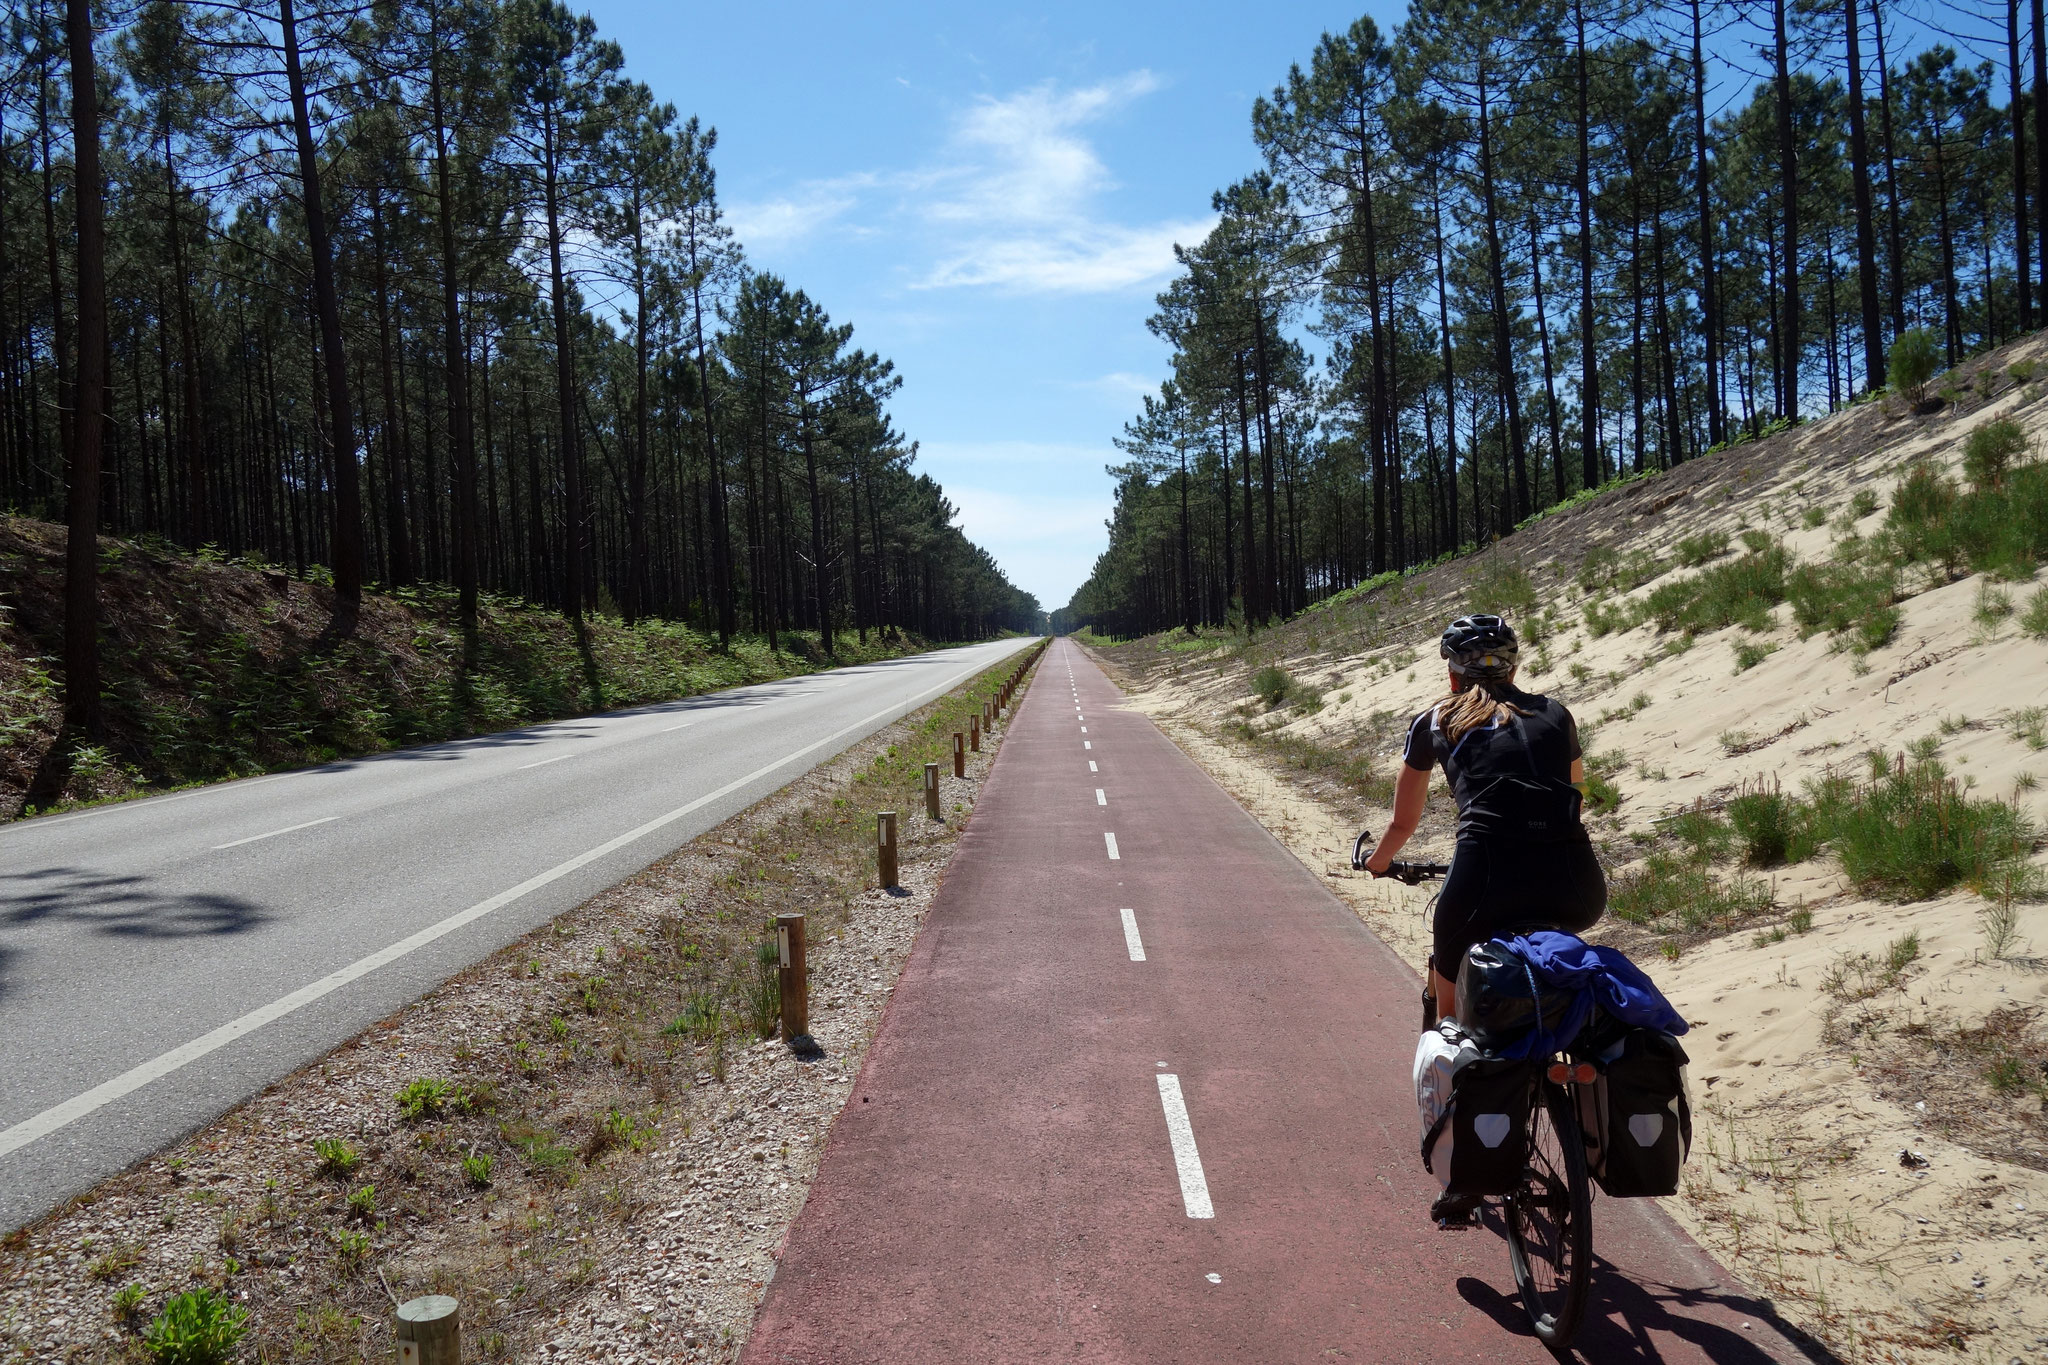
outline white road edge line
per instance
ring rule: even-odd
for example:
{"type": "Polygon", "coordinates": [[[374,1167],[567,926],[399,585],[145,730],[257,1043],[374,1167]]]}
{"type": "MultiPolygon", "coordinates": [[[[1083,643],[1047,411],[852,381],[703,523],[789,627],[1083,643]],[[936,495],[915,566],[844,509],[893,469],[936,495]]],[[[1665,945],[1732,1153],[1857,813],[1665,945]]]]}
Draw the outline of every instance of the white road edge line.
{"type": "MultiPolygon", "coordinates": [[[[120,1098],[326,996],[332,992],[558,880],[864,727],[907,713],[895,703],[690,802],[569,859],[529,879],[339,969],[0,1132],[0,1159],[120,1098]]],[[[910,710],[956,687],[962,678],[984,669],[972,669],[965,675],[955,675],[911,702],[910,710]]]]}
{"type": "Polygon", "coordinates": [[[1194,1219],[1214,1218],[1214,1211],[1177,1075],[1170,1073],[1157,1073],[1156,1078],[1187,1216],[1194,1219]]]}
{"type": "Polygon", "coordinates": [[[525,770],[535,768],[576,756],[575,754],[570,753],[556,756],[520,766],[518,770],[525,770]]]}
{"type": "Polygon", "coordinates": [[[660,733],[670,733],[689,728],[697,722],[694,721],[664,728],[660,733]]]}
{"type": "Polygon", "coordinates": [[[1104,789],[1095,789],[1095,793],[1098,806],[1106,806],[1106,795],[1104,789]]]}
{"type": "Polygon", "coordinates": [[[221,851],[338,820],[340,816],[330,816],[279,829],[213,846],[213,851],[221,851]]]}
{"type": "Polygon", "coordinates": [[[1124,908],[1119,911],[1122,921],[1126,945],[1130,960],[1136,962],[1146,961],[1145,955],[1133,909],[1124,908]]]}
{"type": "Polygon", "coordinates": [[[1115,833],[1105,832],[1105,837],[1108,856],[1110,860],[1120,860],[1120,854],[1115,833]]]}

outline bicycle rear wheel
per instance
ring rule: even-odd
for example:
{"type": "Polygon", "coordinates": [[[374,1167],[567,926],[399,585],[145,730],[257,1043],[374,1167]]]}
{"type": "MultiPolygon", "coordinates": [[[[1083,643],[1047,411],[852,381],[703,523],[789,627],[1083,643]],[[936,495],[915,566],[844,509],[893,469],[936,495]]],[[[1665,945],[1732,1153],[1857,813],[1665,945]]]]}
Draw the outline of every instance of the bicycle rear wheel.
{"type": "Polygon", "coordinates": [[[1590,1192],[1583,1144],[1575,1112],[1562,1087],[1540,1079],[1531,1113],[1527,1161],[1521,1184],[1506,1197],[1504,1210],[1512,1270],[1536,1335],[1546,1346],[1564,1347],[1576,1331],[1584,1310],[1590,1277],[1591,1245],[1590,1192]]]}

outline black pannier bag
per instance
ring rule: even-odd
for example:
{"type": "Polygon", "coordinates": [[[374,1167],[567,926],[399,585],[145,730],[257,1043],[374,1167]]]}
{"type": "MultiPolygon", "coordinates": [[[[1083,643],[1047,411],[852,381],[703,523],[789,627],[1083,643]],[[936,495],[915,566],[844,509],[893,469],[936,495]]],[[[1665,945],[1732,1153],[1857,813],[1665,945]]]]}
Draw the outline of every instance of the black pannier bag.
{"type": "Polygon", "coordinates": [[[1621,1041],[1618,1053],[1606,1061],[1596,1088],[1605,1095],[1593,1108],[1602,1122],[1595,1175],[1602,1190],[1611,1197],[1667,1196],[1678,1193],[1681,1168],[1689,1153],[1692,1128],[1686,1072],[1688,1057],[1676,1038],[1657,1029],[1632,1028],[1621,1041]]]}
{"type": "Polygon", "coordinates": [[[1533,1071],[1528,1061],[1482,1057],[1467,1062],[1456,1071],[1450,1102],[1422,1140],[1423,1165],[1453,1194],[1502,1195],[1519,1185],[1525,1164],[1533,1071]],[[1438,1168],[1437,1162],[1449,1162],[1448,1172],[1438,1168]]]}
{"type": "Polygon", "coordinates": [[[1539,997],[1543,1027],[1554,1034],[1572,1004],[1573,993],[1563,990],[1542,990],[1527,963],[1495,942],[1485,940],[1472,946],[1459,967],[1457,981],[1457,1020],[1475,1042],[1486,1051],[1499,1051],[1520,1040],[1537,1022],[1539,997]]]}

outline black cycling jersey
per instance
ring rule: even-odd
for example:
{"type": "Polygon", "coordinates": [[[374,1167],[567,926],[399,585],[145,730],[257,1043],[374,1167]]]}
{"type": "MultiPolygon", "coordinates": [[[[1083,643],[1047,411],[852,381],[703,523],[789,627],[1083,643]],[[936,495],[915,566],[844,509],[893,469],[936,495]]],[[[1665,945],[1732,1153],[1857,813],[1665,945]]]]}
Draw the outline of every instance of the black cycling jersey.
{"type": "Polygon", "coordinates": [[[1588,838],[1579,817],[1581,796],[1570,784],[1570,764],[1582,756],[1575,723],[1562,703],[1496,685],[1495,695],[1526,713],[1468,731],[1455,746],[1448,743],[1434,707],[1418,715],[1410,725],[1403,757],[1408,767],[1424,772],[1441,764],[1459,810],[1457,837],[1462,841],[1474,837],[1536,843],[1581,842],[1588,838]]]}

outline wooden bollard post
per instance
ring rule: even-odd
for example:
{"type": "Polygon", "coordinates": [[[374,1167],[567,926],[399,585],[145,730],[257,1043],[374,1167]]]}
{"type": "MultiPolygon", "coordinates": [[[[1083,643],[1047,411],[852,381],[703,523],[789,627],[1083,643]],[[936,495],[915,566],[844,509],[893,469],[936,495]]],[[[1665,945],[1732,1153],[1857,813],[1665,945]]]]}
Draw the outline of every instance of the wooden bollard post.
{"type": "Polygon", "coordinates": [[[940,819],[940,800],[938,763],[929,762],[924,765],[924,787],[925,803],[928,816],[935,821],[940,819]]]}
{"type": "Polygon", "coordinates": [[[410,1300],[396,1308],[396,1327],[399,1365],[461,1365],[459,1306],[456,1299],[442,1295],[429,1295],[410,1300]]]}
{"type": "Polygon", "coordinates": [[[981,727],[979,717],[970,717],[969,724],[969,742],[973,752],[980,752],[981,746],[981,727]]]}
{"type": "Polygon", "coordinates": [[[878,812],[877,841],[878,877],[882,890],[894,889],[898,884],[897,815],[895,811],[878,812]]]}
{"type": "Polygon", "coordinates": [[[965,735],[961,732],[953,732],[953,765],[955,778],[965,778],[965,735]]]}
{"type": "Polygon", "coordinates": [[[805,950],[805,916],[800,913],[784,913],[776,916],[782,1038],[793,1047],[808,1046],[808,986],[805,950]]]}

